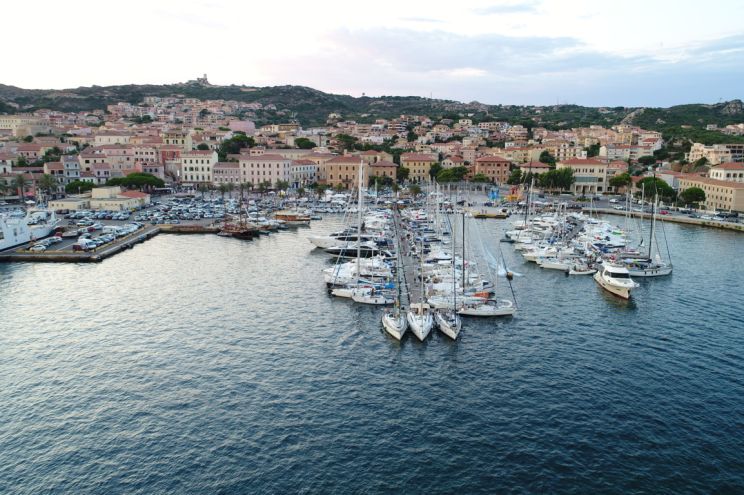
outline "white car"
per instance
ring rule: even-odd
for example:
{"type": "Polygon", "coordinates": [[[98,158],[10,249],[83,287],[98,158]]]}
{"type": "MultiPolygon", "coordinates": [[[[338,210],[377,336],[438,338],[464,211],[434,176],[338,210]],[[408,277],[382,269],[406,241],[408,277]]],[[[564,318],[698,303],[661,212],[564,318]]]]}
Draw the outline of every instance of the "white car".
{"type": "Polygon", "coordinates": [[[34,244],[29,250],[29,251],[34,252],[42,252],[46,251],[47,247],[45,245],[41,244],[34,244]]]}
{"type": "Polygon", "coordinates": [[[613,198],[609,200],[609,203],[618,203],[619,201],[618,199],[614,198],[613,198]]]}
{"type": "Polygon", "coordinates": [[[62,235],[57,235],[47,238],[47,241],[51,244],[61,242],[63,241],[63,238],[60,236],[62,235]]]}

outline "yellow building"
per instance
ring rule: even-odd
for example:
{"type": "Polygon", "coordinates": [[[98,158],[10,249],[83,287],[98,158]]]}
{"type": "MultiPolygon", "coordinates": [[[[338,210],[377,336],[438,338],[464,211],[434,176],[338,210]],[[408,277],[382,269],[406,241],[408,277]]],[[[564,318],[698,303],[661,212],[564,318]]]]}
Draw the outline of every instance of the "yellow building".
{"type": "Polygon", "coordinates": [[[715,211],[744,212],[744,183],[731,181],[724,181],[693,175],[688,175],[679,178],[679,192],[692,187],[696,187],[702,189],[705,193],[706,198],[703,205],[707,211],[715,211]]]}
{"type": "MultiPolygon", "coordinates": [[[[351,189],[358,185],[359,170],[362,160],[359,156],[347,155],[342,155],[335,157],[320,164],[318,170],[319,177],[318,178],[319,183],[334,187],[341,187],[345,189],[351,189]]],[[[365,173],[363,177],[364,186],[367,186],[367,179],[369,174],[365,173]]]]}
{"type": "Polygon", "coordinates": [[[428,181],[430,177],[430,170],[433,165],[438,163],[438,156],[434,154],[422,153],[405,153],[401,155],[401,166],[407,168],[409,171],[409,180],[413,182],[421,182],[428,181]]]}

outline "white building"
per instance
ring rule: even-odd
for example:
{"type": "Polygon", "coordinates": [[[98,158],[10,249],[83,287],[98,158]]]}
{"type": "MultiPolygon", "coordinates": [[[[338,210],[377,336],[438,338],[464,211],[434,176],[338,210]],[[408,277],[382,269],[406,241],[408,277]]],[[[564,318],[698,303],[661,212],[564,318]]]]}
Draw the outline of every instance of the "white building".
{"type": "Polygon", "coordinates": [[[193,150],[182,152],[180,158],[180,177],[181,183],[188,185],[209,184],[214,183],[213,174],[213,168],[219,159],[216,151],[208,150],[193,150]]]}
{"type": "Polygon", "coordinates": [[[259,156],[250,156],[240,159],[240,170],[241,182],[247,182],[251,183],[255,186],[263,182],[268,182],[274,186],[278,180],[285,181],[291,183],[292,179],[292,160],[276,154],[264,154],[259,156]]]}

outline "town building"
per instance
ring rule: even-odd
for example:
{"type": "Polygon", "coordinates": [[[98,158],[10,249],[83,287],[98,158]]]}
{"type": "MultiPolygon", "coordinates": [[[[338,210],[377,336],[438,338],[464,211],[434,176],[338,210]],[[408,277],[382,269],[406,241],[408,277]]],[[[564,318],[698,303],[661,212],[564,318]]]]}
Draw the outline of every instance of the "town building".
{"type": "Polygon", "coordinates": [[[739,163],[730,162],[726,163],[723,163],[710,168],[709,173],[709,177],[712,179],[724,181],[744,182],[744,163],[739,163]]]}
{"type": "Polygon", "coordinates": [[[213,183],[213,168],[218,160],[217,152],[212,150],[192,150],[180,152],[180,176],[182,184],[194,186],[201,184],[209,184],[213,183]]]}
{"type": "Polygon", "coordinates": [[[408,180],[414,182],[421,182],[429,180],[431,167],[438,162],[438,156],[434,154],[422,153],[403,153],[400,158],[401,166],[407,168],[409,172],[408,180]]]}
{"type": "Polygon", "coordinates": [[[506,183],[509,177],[510,173],[511,162],[503,157],[497,156],[483,156],[476,159],[473,171],[473,175],[481,174],[485,175],[492,182],[498,184],[502,184],[506,183]]]}
{"type": "Polygon", "coordinates": [[[607,163],[603,161],[595,159],[578,159],[574,158],[558,162],[555,169],[569,168],[573,170],[575,182],[572,186],[572,192],[577,195],[600,194],[607,191],[607,163]]]}
{"type": "Polygon", "coordinates": [[[257,156],[242,156],[239,161],[241,182],[245,182],[250,183],[256,186],[262,183],[268,183],[273,187],[279,181],[284,181],[291,184],[292,174],[292,160],[277,154],[265,154],[257,156]]]}
{"type": "Polygon", "coordinates": [[[679,179],[679,185],[680,193],[686,189],[693,187],[701,188],[705,193],[705,200],[702,206],[709,211],[722,211],[744,213],[744,183],[740,182],[716,180],[708,177],[702,177],[695,175],[689,175],[679,179]]]}

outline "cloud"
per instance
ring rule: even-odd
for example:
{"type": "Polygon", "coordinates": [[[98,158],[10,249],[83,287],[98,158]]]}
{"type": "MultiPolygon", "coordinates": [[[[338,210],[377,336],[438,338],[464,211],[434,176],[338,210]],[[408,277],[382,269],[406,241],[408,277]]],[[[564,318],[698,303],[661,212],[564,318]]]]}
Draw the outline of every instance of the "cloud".
{"type": "Polygon", "coordinates": [[[528,13],[535,12],[540,4],[540,1],[526,1],[528,2],[499,4],[474,9],[473,12],[479,15],[496,15],[505,14],[528,13]]]}
{"type": "Polygon", "coordinates": [[[738,83],[744,73],[744,36],[735,36],[702,42],[679,48],[680,55],[671,59],[651,55],[622,56],[598,51],[577,39],[569,37],[516,37],[493,34],[469,36],[434,30],[424,32],[399,28],[368,30],[337,30],[327,36],[324,51],[308,58],[268,61],[270,77],[285,82],[306,85],[333,92],[359,94],[428,95],[432,93],[438,98],[513,104],[553,104],[557,101],[588,105],[663,106],[690,101],[714,101],[737,97],[738,83]]]}

